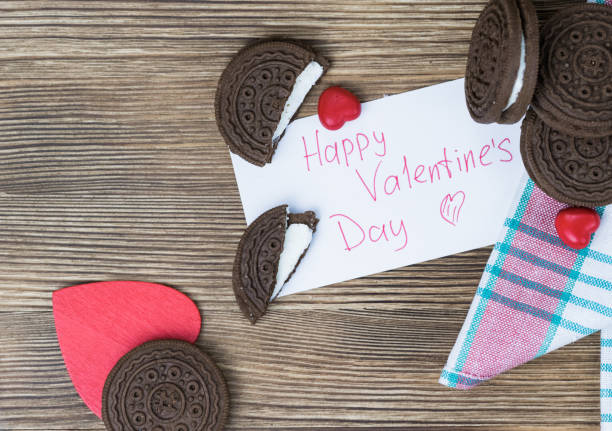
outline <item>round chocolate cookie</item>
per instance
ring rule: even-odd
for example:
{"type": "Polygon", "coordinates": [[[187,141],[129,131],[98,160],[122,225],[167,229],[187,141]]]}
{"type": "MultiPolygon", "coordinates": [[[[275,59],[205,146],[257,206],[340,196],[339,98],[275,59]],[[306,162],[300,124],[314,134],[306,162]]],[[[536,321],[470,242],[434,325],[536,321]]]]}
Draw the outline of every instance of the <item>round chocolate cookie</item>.
{"type": "Polygon", "coordinates": [[[102,398],[102,417],[108,430],[115,431],[215,431],[223,429],[228,415],[229,407],[229,397],[226,384],[220,371],[209,357],[192,344],[178,340],[158,340],[145,343],[124,355],[112,369],[105,382],[102,398]]]}
{"type": "Polygon", "coordinates": [[[605,137],[584,137],[572,136],[548,126],[533,110],[529,110],[522,124],[521,137],[521,153],[527,172],[536,184],[546,193],[557,200],[573,205],[591,207],[612,204],[612,134],[605,137]]]}
{"type": "Polygon", "coordinates": [[[298,81],[302,100],[319,76],[328,65],[327,61],[318,56],[310,49],[289,41],[269,40],[256,43],[241,50],[232,60],[222,74],[218,84],[215,103],[216,118],[219,129],[231,151],[252,163],[261,166],[271,161],[274,152],[280,136],[275,136],[279,122],[288,123],[291,118],[282,118],[284,114],[292,117],[301,103],[299,96],[290,108],[286,105],[298,81]],[[308,71],[301,75],[312,64],[317,71],[308,71]]]}
{"type": "Polygon", "coordinates": [[[233,290],[239,306],[244,315],[254,324],[266,311],[275,287],[280,256],[283,250],[287,221],[287,205],[281,205],[265,212],[248,226],[240,241],[234,262],[233,275],[233,290]]]}
{"type": "Polygon", "coordinates": [[[572,135],[609,137],[612,133],[612,8],[606,5],[590,4],[581,4],[563,9],[548,20],[541,31],[541,59],[538,83],[532,103],[533,108],[541,119],[555,129],[572,135]]]}
{"type": "Polygon", "coordinates": [[[514,123],[523,116],[531,100],[537,80],[539,41],[537,16],[531,0],[490,0],[481,13],[473,30],[466,69],[465,89],[466,101],[471,117],[479,123],[514,123]]]}

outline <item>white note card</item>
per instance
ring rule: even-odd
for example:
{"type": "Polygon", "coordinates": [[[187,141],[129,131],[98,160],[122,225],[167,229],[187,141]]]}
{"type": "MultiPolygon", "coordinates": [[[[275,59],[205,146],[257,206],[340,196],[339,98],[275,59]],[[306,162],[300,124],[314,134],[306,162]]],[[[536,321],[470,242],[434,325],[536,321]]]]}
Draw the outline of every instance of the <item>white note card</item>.
{"type": "Polygon", "coordinates": [[[259,168],[231,154],[246,219],[249,224],[263,212],[281,204],[288,204],[291,212],[314,211],[320,220],[309,249],[298,268],[283,290],[283,296],[492,244],[498,235],[518,183],[524,172],[519,149],[520,125],[480,125],[472,120],[465,105],[463,78],[441,84],[364,103],[360,117],[336,131],[325,130],[316,116],[299,119],[290,124],[278,146],[271,164],[259,168]]]}

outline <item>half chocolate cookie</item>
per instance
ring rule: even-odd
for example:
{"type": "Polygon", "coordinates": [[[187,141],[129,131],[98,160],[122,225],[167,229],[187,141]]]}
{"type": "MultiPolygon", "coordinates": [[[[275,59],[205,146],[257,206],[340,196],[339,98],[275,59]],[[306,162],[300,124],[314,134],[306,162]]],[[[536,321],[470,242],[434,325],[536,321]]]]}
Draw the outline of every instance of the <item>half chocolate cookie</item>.
{"type": "Polygon", "coordinates": [[[560,10],[546,22],[541,31],[541,60],[537,88],[531,105],[542,120],[552,128],[571,135],[609,137],[612,133],[612,7],[601,4],[580,4],[560,10]]]}
{"type": "Polygon", "coordinates": [[[546,193],[557,200],[573,205],[591,207],[612,204],[612,134],[604,137],[584,137],[571,135],[553,128],[546,124],[533,110],[529,110],[522,124],[521,137],[521,153],[527,172],[536,184],[546,193]]]}
{"type": "Polygon", "coordinates": [[[233,286],[235,297],[242,312],[253,324],[264,315],[270,302],[278,296],[286,282],[290,279],[306,252],[312,239],[318,220],[312,211],[296,214],[289,214],[287,205],[281,205],[262,214],[248,226],[240,241],[234,262],[233,273],[233,286]]]}
{"type": "Polygon", "coordinates": [[[539,45],[538,22],[536,12],[531,0],[491,0],[483,10],[473,30],[465,76],[465,91],[467,106],[472,118],[478,123],[515,123],[523,117],[532,98],[537,80],[539,45]]]}
{"type": "Polygon", "coordinates": [[[260,166],[270,162],[274,153],[278,142],[312,86],[318,81],[328,66],[328,62],[308,48],[293,42],[278,40],[267,40],[258,42],[243,49],[232,60],[222,74],[218,84],[215,103],[216,119],[220,131],[231,151],[253,164],[260,166]]]}

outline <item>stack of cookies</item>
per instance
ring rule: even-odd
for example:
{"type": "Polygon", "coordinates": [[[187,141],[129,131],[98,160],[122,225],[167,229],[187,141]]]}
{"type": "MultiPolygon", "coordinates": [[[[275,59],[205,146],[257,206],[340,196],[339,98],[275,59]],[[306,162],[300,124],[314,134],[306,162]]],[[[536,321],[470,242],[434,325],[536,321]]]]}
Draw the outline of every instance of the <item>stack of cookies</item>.
{"type": "Polygon", "coordinates": [[[468,110],[475,121],[482,123],[514,123],[524,116],[521,138],[521,152],[526,169],[533,181],[550,196],[566,204],[590,207],[612,204],[612,7],[595,4],[579,4],[563,9],[550,18],[539,31],[534,7],[529,0],[491,0],[481,14],[473,31],[466,73],[465,88],[468,110]]]}

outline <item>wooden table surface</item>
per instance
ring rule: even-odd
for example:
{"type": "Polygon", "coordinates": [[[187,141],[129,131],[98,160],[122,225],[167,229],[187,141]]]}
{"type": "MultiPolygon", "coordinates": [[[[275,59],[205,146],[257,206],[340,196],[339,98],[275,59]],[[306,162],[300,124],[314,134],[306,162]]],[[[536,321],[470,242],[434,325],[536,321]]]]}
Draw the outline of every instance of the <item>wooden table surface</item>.
{"type": "MultiPolygon", "coordinates": [[[[232,259],[245,223],[229,155],[215,124],[213,102],[218,77],[233,54],[252,39],[269,36],[287,36],[308,41],[334,65],[307,98],[299,116],[314,114],[321,90],[336,83],[351,89],[364,101],[457,78],[463,74],[471,29],[485,1],[479,0],[361,1],[357,0],[265,1],[1,1],[0,14],[0,430],[103,430],[103,423],[84,406],[71,384],[56,341],[50,293],[65,286],[98,280],[133,279],[168,284],[192,297],[203,315],[203,329],[197,344],[210,353],[224,371],[231,392],[232,406],[228,430],[396,430],[427,429],[540,430],[599,429],[598,336],[590,337],[505,374],[469,392],[450,390],[436,382],[465,316],[490,250],[485,248],[280,299],[255,327],[239,314],[231,288],[232,259]]],[[[542,0],[535,4],[543,18],[564,2],[542,0]]]]}

